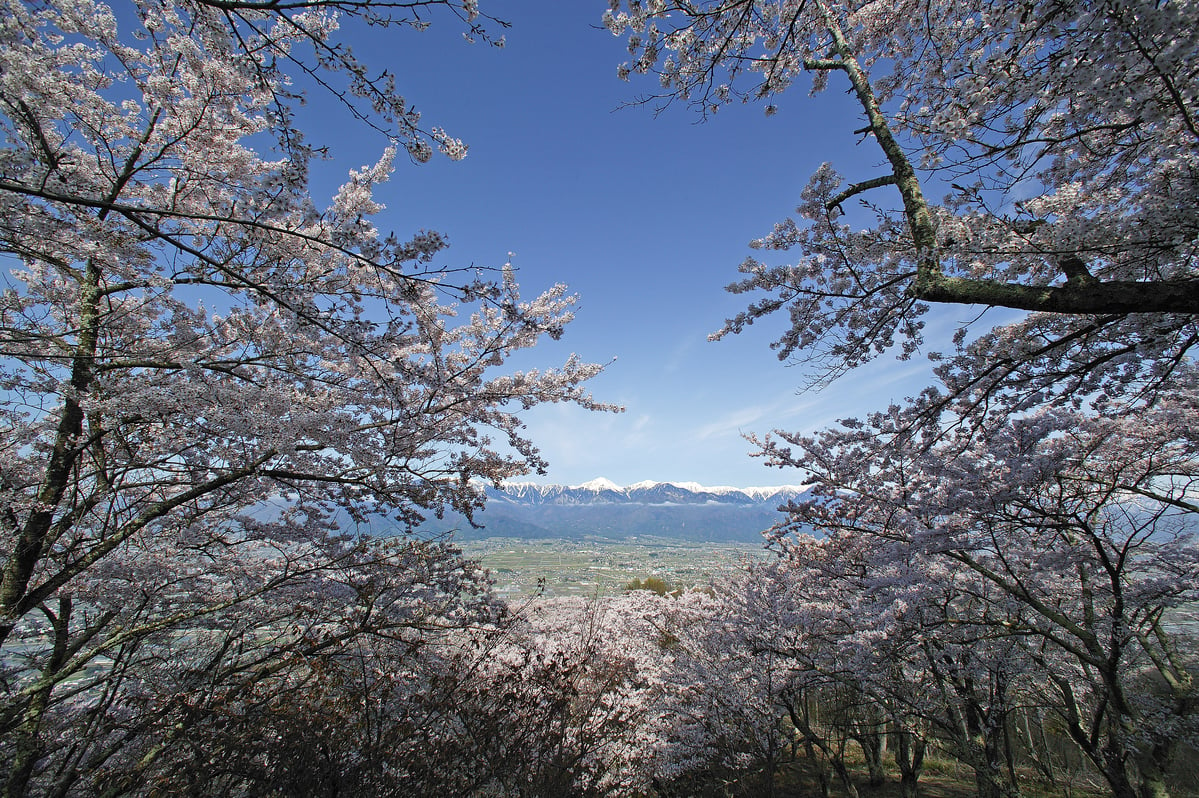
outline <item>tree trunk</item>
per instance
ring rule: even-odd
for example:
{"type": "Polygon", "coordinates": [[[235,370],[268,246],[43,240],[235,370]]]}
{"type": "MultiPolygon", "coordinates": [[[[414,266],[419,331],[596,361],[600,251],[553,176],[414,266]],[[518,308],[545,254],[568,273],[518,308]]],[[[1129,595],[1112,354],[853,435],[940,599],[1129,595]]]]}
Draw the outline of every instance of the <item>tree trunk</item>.
{"type": "Polygon", "coordinates": [[[926,743],[924,739],[906,730],[901,729],[896,732],[896,743],[895,762],[901,773],[900,788],[902,798],[916,798],[920,795],[918,783],[921,774],[926,747],[926,743]]]}
{"type": "Polygon", "coordinates": [[[16,539],[0,578],[0,644],[4,643],[21,616],[32,609],[27,599],[29,583],[41,558],[57,507],[70,482],[72,470],[79,454],[78,444],[83,432],[84,413],[78,400],[91,386],[100,325],[101,271],[95,260],[89,260],[84,274],[80,300],[78,340],[74,352],[71,369],[70,391],[65,391],[53,445],[38,490],[38,508],[30,513],[19,531],[14,529],[16,539]]]}
{"type": "Polygon", "coordinates": [[[975,764],[976,787],[978,798],[1017,798],[1021,795],[1018,784],[1011,783],[999,767],[1001,760],[995,759],[975,764]]]}
{"type": "Polygon", "coordinates": [[[1164,779],[1160,773],[1151,776],[1143,774],[1140,789],[1140,798],[1170,798],[1170,794],[1164,779]]]}
{"type": "Polygon", "coordinates": [[[851,776],[845,763],[843,751],[831,758],[831,763],[833,767],[844,787],[848,798],[859,798],[859,793],[856,787],[853,783],[851,776]]]}
{"type": "Polygon", "coordinates": [[[779,755],[777,741],[773,733],[770,734],[762,775],[761,795],[765,798],[773,798],[775,791],[775,774],[778,768],[779,755]]]}
{"type": "Polygon", "coordinates": [[[1141,798],[1171,798],[1165,782],[1165,773],[1173,752],[1171,743],[1159,743],[1137,758],[1137,763],[1141,779],[1139,792],[1141,798]]]}
{"type": "Polygon", "coordinates": [[[885,780],[885,772],[883,761],[886,748],[886,733],[876,727],[869,730],[861,729],[856,732],[853,739],[860,745],[868,772],[869,783],[871,787],[877,787],[883,784],[885,780]]]}
{"type": "Polygon", "coordinates": [[[804,745],[808,760],[812,765],[816,772],[818,780],[821,798],[831,798],[831,770],[825,757],[818,755],[810,737],[806,737],[804,745]]]}
{"type": "Polygon", "coordinates": [[[817,739],[812,728],[810,699],[805,693],[787,702],[788,714],[797,733],[802,739],[807,759],[816,772],[822,798],[831,798],[831,770],[827,748],[820,742],[820,755],[817,754],[817,739]]]}
{"type": "Polygon", "coordinates": [[[1030,710],[1022,713],[1024,741],[1029,753],[1032,762],[1047,780],[1051,786],[1057,786],[1057,774],[1053,759],[1053,755],[1045,729],[1045,723],[1042,709],[1038,709],[1037,735],[1034,739],[1030,710]]]}
{"type": "Polygon", "coordinates": [[[1138,798],[1137,792],[1134,788],[1119,746],[1110,743],[1103,753],[1104,768],[1103,773],[1112,791],[1112,798],[1138,798]]]}
{"type": "Polygon", "coordinates": [[[7,778],[4,784],[3,798],[24,798],[28,793],[29,783],[32,778],[35,765],[43,753],[39,735],[42,720],[48,698],[48,691],[38,691],[27,709],[21,724],[14,732],[15,742],[13,757],[7,778]]]}
{"type": "Polygon", "coordinates": [[[15,744],[8,776],[3,785],[3,798],[22,798],[29,793],[29,784],[33,777],[35,766],[44,753],[40,736],[43,720],[61,669],[67,658],[72,606],[70,597],[65,595],[59,598],[59,606],[57,614],[43,606],[43,610],[51,623],[54,635],[54,645],[42,671],[43,684],[30,697],[20,724],[14,732],[15,744]]]}

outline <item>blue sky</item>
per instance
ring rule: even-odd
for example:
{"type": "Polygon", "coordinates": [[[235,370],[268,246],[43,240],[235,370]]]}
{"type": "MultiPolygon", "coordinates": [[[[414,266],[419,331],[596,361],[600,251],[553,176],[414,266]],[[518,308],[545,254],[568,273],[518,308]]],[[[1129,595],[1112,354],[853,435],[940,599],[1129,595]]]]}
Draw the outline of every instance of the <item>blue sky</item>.
{"type": "MultiPolygon", "coordinates": [[[[356,54],[376,68],[389,68],[426,126],[439,126],[470,144],[470,155],[459,163],[440,158],[420,167],[403,161],[379,197],[387,206],[379,225],[406,234],[425,227],[447,234],[451,245],[441,258],[446,266],[499,266],[510,251],[526,296],[562,281],[581,297],[576,317],[560,342],[549,342],[515,361],[522,367],[558,365],[570,353],[611,366],[590,385],[597,398],[626,406],[624,414],[596,414],[565,406],[539,408],[527,415],[528,432],[550,462],[549,473],[532,481],[577,484],[602,476],[621,484],[652,480],[743,486],[796,483],[800,475],[763,467],[741,435],[782,429],[812,430],[913,394],[929,381],[927,362],[887,360],[847,376],[819,394],[798,394],[805,374],[780,362],[769,347],[785,320],[780,317],[720,343],[705,339],[746,301],[723,291],[750,250],[747,244],[792,212],[809,175],[826,159],[843,171],[872,177],[882,157],[869,142],[860,146],[852,131],[861,126],[854,104],[837,87],[814,99],[799,85],[779,101],[779,112],[768,119],[760,106],[730,106],[701,124],[695,113],[678,104],[656,115],[650,107],[618,108],[657,85],[652,79],[620,81],[615,68],[627,55],[622,42],[600,26],[603,1],[491,0],[483,9],[512,23],[503,50],[464,42],[456,20],[435,16],[429,31],[374,32],[355,44],[356,54]]],[[[364,134],[348,120],[322,116],[309,140],[331,145],[335,172],[374,162],[386,141],[364,134]]],[[[963,309],[950,312],[949,322],[969,314],[963,309]]]]}

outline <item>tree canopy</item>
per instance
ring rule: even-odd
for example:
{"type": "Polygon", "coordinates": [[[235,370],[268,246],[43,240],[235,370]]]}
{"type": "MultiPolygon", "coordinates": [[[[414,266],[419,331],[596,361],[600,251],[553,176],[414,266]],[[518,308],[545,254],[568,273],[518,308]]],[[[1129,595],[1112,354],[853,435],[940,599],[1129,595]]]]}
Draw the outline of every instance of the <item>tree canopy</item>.
{"type": "Polygon", "coordinates": [[[481,507],[482,485],[546,467],[520,423],[523,410],[554,401],[605,410],[584,388],[601,367],[571,358],[555,369],[515,371],[509,357],[565,330],[575,301],[561,284],[523,298],[511,268],[441,268],[445,239],[435,231],[384,232],[376,192],[400,159],[461,158],[467,145],[417,115],[390,76],[359,61],[340,34],[341,23],[413,33],[436,21],[486,43],[502,25],[468,0],[345,2],[0,2],[0,430],[0,791],[5,795],[524,795],[773,794],[779,772],[802,755],[827,795],[834,775],[852,797],[851,744],[874,784],[884,782],[887,739],[905,798],[916,796],[927,749],[966,766],[981,798],[1018,797],[1029,774],[1056,790],[1103,782],[1117,798],[1166,796],[1172,762],[1199,747],[1193,608],[1199,596],[1195,246],[1199,240],[1198,7],[1194,2],[836,3],[826,0],[612,0],[606,24],[629,42],[627,73],[657,73],[663,102],[684,101],[707,114],[736,99],[774,104],[805,74],[817,91],[845,79],[865,118],[855,135],[876,152],[881,173],[843,177],[826,164],[804,190],[798,215],[755,244],[799,255],[793,266],[747,261],[733,291],[759,296],[721,334],[780,310],[791,314],[780,355],[815,360],[820,383],[888,350],[914,355],[930,303],[969,303],[1021,311],[988,333],[964,325],[921,395],[815,433],[778,432],[757,441],[760,456],[810,481],[767,537],[779,556],[687,590],[650,576],[616,596],[508,603],[493,594],[490,575],[448,541],[409,534],[424,518],[481,507]],[[348,117],[380,134],[380,149],[321,206],[310,187],[326,143],[309,141],[299,108],[305,90],[324,92],[348,117]],[[865,203],[868,226],[843,211],[853,199],[865,203]]]}
{"type": "Polygon", "coordinates": [[[522,299],[510,268],[455,270],[433,266],[446,241],[433,230],[402,236],[378,229],[374,188],[390,177],[397,156],[461,158],[466,146],[437,127],[426,128],[386,72],[371,72],[338,37],[339,20],[418,29],[437,13],[483,39],[496,23],[480,17],[473,2],[364,3],[138,2],[117,7],[84,2],[4,3],[0,39],[0,245],[6,267],[0,305],[0,452],[0,686],[0,740],[5,795],[139,789],[178,754],[175,742],[249,699],[273,703],[314,675],[313,660],[368,645],[392,665],[441,629],[486,621],[498,612],[480,571],[445,544],[355,536],[355,525],[375,522],[396,533],[449,507],[468,514],[483,501],[480,485],[545,467],[523,432],[518,411],[548,401],[599,407],[581,386],[600,368],[571,359],[557,369],[505,370],[506,357],[564,329],[574,300],[561,285],[522,299]],[[308,183],[322,144],[309,142],[296,119],[304,83],[333,95],[348,116],[385,134],[373,162],[353,171],[325,209],[317,206],[308,183]]]}
{"type": "MultiPolygon", "coordinates": [[[[1196,416],[1199,189],[1199,5],[1189,2],[832,2],[828,0],[612,1],[605,23],[628,41],[631,58],[620,74],[653,73],[661,87],[641,102],[688,104],[705,116],[734,101],[762,102],[768,114],[808,77],[812,92],[845,85],[861,112],[860,124],[843,123],[878,171],[854,163],[848,179],[826,162],[804,188],[796,218],[780,222],[753,247],[797,253],[797,261],[778,267],[750,257],[731,291],[756,297],[714,337],[739,332],[770,313],[787,313],[790,325],[774,345],[782,356],[813,364],[812,384],[822,385],[886,351],[910,358],[923,344],[923,317],[936,302],[1020,310],[987,332],[960,323],[949,354],[934,354],[936,382],[916,396],[812,434],[778,431],[754,442],[768,463],[802,472],[811,497],[791,503],[771,536],[782,561],[749,579],[733,600],[747,619],[738,652],[767,652],[791,662],[790,682],[775,694],[800,736],[844,777],[845,741],[852,736],[871,760],[865,727],[889,726],[903,743],[896,757],[908,796],[915,793],[925,739],[933,738],[974,770],[980,796],[1019,795],[1018,748],[1011,737],[1024,705],[1038,707],[1072,742],[1116,796],[1164,796],[1171,757],[1195,743],[1195,652],[1187,617],[1197,594],[1196,416]],[[813,722],[813,702],[844,719],[813,722]]],[[[1034,756],[1045,779],[1056,779],[1053,757],[1034,756]]]]}
{"type": "Polygon", "coordinates": [[[826,0],[742,0],[613,2],[605,20],[612,31],[627,36],[631,57],[621,74],[655,73],[662,89],[644,102],[685,102],[706,114],[736,100],[764,103],[767,111],[794,98],[783,93],[809,76],[812,91],[846,85],[862,110],[859,124],[844,120],[845,135],[861,137],[866,162],[879,163],[878,172],[848,181],[828,163],[812,176],[796,215],[753,244],[761,249],[797,251],[797,262],[775,267],[751,258],[740,267],[747,276],[731,290],[765,295],[728,322],[720,334],[739,331],[759,317],[786,309],[792,325],[776,345],[782,357],[814,359],[832,376],[896,345],[908,355],[921,343],[921,318],[930,303],[962,303],[1030,310],[1036,325],[1023,358],[1044,350],[1069,359],[1081,340],[1121,341],[1135,357],[1176,356],[1194,343],[1199,294],[1195,263],[1199,212],[1195,159],[1199,140],[1195,36],[1196,7],[1190,2],[1017,3],[833,2],[826,0]],[[843,220],[844,207],[855,198],[877,216],[875,225],[857,230],[843,220]]]}

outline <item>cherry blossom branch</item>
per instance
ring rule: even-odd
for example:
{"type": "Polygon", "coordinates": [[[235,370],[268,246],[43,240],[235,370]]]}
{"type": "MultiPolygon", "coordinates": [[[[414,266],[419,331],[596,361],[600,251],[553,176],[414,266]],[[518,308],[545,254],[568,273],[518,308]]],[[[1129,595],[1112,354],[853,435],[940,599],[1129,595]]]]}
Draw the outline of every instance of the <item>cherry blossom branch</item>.
{"type": "MultiPolygon", "coordinates": [[[[399,280],[412,283],[445,287],[437,278],[426,278],[418,275],[399,272],[392,266],[382,262],[371,261],[360,253],[315,234],[298,229],[279,226],[253,218],[179,210],[172,208],[129,205],[110,199],[99,199],[36,188],[0,178],[0,190],[73,206],[97,209],[103,212],[116,212],[151,234],[196,257],[202,258],[211,265],[216,264],[198,250],[170,237],[166,232],[142,218],[143,215],[167,219],[224,224],[286,236],[356,260],[369,263],[399,280]]],[[[414,252],[404,260],[417,260],[420,256],[414,252]]]]}
{"type": "Polygon", "coordinates": [[[825,207],[829,211],[839,208],[845,201],[857,195],[873,189],[888,185],[894,185],[898,182],[894,175],[885,175],[873,179],[853,184],[827,200],[825,207]]]}
{"type": "MultiPolygon", "coordinates": [[[[916,277],[908,291],[913,298],[928,302],[998,306],[1031,311],[1085,315],[1138,312],[1199,314],[1199,279],[1163,280],[1148,282],[1126,281],[1070,281],[1064,286],[1033,286],[1014,283],[947,276],[942,271],[935,228],[916,173],[906,153],[894,136],[869,82],[831,9],[824,0],[814,0],[821,12],[825,26],[831,36],[838,59],[806,62],[813,69],[838,69],[846,74],[869,122],[870,130],[894,170],[889,177],[852,186],[846,190],[852,195],[879,185],[894,184],[899,188],[915,251],[916,277]]],[[[840,204],[830,200],[830,208],[840,204]]]]}

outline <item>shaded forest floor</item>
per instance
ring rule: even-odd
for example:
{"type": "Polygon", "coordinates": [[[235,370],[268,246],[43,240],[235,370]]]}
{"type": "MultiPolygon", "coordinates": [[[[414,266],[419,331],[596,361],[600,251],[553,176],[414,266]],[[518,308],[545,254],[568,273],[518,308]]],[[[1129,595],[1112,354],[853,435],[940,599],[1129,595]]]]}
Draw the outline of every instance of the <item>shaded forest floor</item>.
{"type": "MultiPolygon", "coordinates": [[[[659,794],[673,798],[727,798],[731,796],[759,798],[833,798],[852,798],[852,794],[829,767],[822,781],[820,769],[827,767],[827,762],[812,760],[800,751],[797,758],[778,766],[771,790],[763,782],[764,773],[708,773],[689,784],[677,782],[659,794]]],[[[1083,760],[1076,758],[1071,768],[1060,764],[1051,783],[1038,769],[1016,767],[1016,775],[1021,798],[1109,798],[1113,793],[1101,776],[1083,760]]],[[[931,754],[926,757],[918,785],[920,798],[975,798],[979,794],[973,770],[949,757],[931,754]]],[[[852,747],[845,757],[851,780],[859,798],[902,798],[899,769],[887,757],[883,783],[872,787],[864,760],[852,747]]],[[[1184,748],[1177,752],[1167,778],[1167,787],[1171,798],[1199,798],[1199,750],[1184,748]]]]}
{"type": "MultiPolygon", "coordinates": [[[[919,779],[919,793],[922,798],[974,798],[978,795],[973,773],[967,768],[933,761],[919,779]]],[[[775,780],[775,798],[818,798],[822,795],[821,782],[817,768],[809,761],[802,758],[782,768],[775,780]]],[[[1025,798],[1048,798],[1052,796],[1069,796],[1073,798],[1100,798],[1111,794],[1101,786],[1081,781],[1068,785],[1064,783],[1052,784],[1027,773],[1019,785],[1025,798]]],[[[871,786],[864,766],[851,766],[851,776],[860,798],[902,798],[898,772],[889,770],[885,782],[878,786],[871,786]]],[[[849,792],[835,775],[831,775],[829,794],[832,798],[848,798],[849,792]]],[[[1176,795],[1195,795],[1188,792],[1180,792],[1176,795]]]]}

